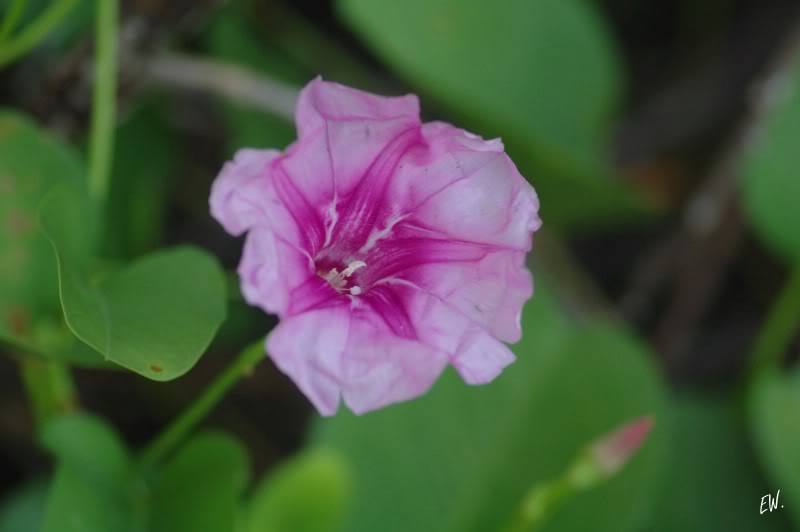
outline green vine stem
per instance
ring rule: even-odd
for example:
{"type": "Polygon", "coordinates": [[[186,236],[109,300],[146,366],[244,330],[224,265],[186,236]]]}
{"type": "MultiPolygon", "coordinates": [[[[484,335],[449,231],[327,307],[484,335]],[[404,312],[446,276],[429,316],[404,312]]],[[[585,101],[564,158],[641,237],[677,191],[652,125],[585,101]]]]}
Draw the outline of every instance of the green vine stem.
{"type": "MultiPolygon", "coordinates": [[[[77,0],[58,0],[53,3],[22,31],[13,38],[3,42],[0,52],[0,68],[18,59],[23,56],[41,42],[69,13],[77,5],[77,0]]],[[[3,30],[8,25],[10,29],[5,31],[10,31],[17,22],[12,19],[9,23],[8,18],[20,16],[14,14],[14,8],[19,9],[16,3],[10,7],[3,24],[3,30]]],[[[112,0],[99,0],[101,5],[112,0]]]]}
{"type": "Polygon", "coordinates": [[[751,366],[748,375],[750,382],[764,369],[778,365],[786,351],[789,344],[800,325],[800,261],[791,270],[788,279],[769,312],[764,324],[756,338],[751,358],[751,366]]]}
{"type": "Polygon", "coordinates": [[[577,491],[565,478],[535,486],[525,497],[524,504],[514,517],[512,521],[503,532],[534,532],[540,529],[547,520],[553,514],[564,504],[576,495],[577,491]]]}
{"type": "Polygon", "coordinates": [[[66,366],[60,362],[27,357],[20,360],[20,368],[24,384],[29,397],[37,427],[40,429],[53,418],[73,411],[78,407],[78,403],[73,381],[66,366]]]}
{"type": "Polygon", "coordinates": [[[143,469],[147,469],[155,465],[177,448],[202,419],[218,404],[233,385],[243,376],[250,374],[258,363],[265,357],[263,339],[250,345],[241,352],[230,366],[225,369],[193,403],[144,449],[141,455],[139,464],[143,469]]]}
{"type": "Polygon", "coordinates": [[[631,421],[593,441],[582,450],[558,479],[537,483],[525,494],[509,522],[502,528],[502,532],[537,532],[564,505],[571,501],[576,495],[599,486],[614,476],[636,455],[646,439],[653,425],[653,418],[646,416],[631,421]]]}
{"type": "Polygon", "coordinates": [[[116,107],[117,63],[119,12],[118,0],[96,0],[96,45],[89,153],[89,192],[93,199],[102,205],[105,201],[108,193],[111,165],[113,157],[113,148],[116,107]]]}
{"type": "Polygon", "coordinates": [[[13,360],[21,361],[26,358],[31,357],[41,360],[47,360],[44,354],[40,351],[22,340],[8,336],[4,336],[0,335],[0,352],[8,356],[13,360]]]}

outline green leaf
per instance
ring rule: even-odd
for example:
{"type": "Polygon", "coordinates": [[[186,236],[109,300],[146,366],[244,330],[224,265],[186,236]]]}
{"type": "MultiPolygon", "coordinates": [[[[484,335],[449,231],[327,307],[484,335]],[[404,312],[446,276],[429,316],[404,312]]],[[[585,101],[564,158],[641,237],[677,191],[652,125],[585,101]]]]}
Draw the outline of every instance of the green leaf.
{"type": "Polygon", "coordinates": [[[670,443],[667,474],[656,500],[656,507],[645,530],[656,532],[704,532],[722,530],[727,532],[780,531],[789,529],[785,517],[779,514],[759,515],[758,508],[762,496],[777,491],[768,487],[758,468],[753,451],[749,446],[745,420],[731,396],[696,397],[681,396],[676,398],[670,416],[673,429],[670,443]]]}
{"type": "MultiPolygon", "coordinates": [[[[69,11],[62,21],[51,31],[37,48],[55,55],[74,45],[82,39],[90,29],[93,18],[94,1],[90,0],[77,0],[76,4],[69,11]]],[[[50,0],[26,0],[24,9],[21,17],[17,24],[15,33],[19,34],[54,2],[50,0]]],[[[0,0],[0,20],[8,6],[12,0],[0,0]]],[[[35,55],[35,50],[29,55],[35,55]]]]}
{"type": "Polygon", "coordinates": [[[42,532],[133,532],[135,528],[132,511],[134,498],[132,465],[126,449],[112,429],[100,420],[84,415],[75,415],[55,419],[44,430],[42,437],[43,444],[59,459],[56,472],[49,490],[42,532]]]}
{"type": "Polygon", "coordinates": [[[618,330],[604,327],[587,330],[570,330],[558,316],[556,307],[540,286],[536,296],[527,306],[523,318],[524,339],[514,348],[519,358],[494,383],[478,387],[467,386],[452,372],[447,372],[425,397],[360,417],[344,412],[332,419],[318,421],[316,443],[341,451],[354,470],[356,509],[346,529],[353,532],[377,531],[458,532],[497,530],[510,519],[530,486],[557,477],[588,442],[634,417],[652,413],[657,424],[643,449],[620,474],[598,489],[577,496],[564,511],[557,513],[547,530],[584,531],[590,522],[594,531],[634,531],[645,515],[658,473],[666,428],[660,423],[664,400],[660,383],[643,347],[618,330]]]}
{"type": "Polygon", "coordinates": [[[800,165],[800,67],[782,87],[784,91],[778,104],[772,110],[760,134],[760,138],[751,149],[745,169],[743,183],[743,195],[746,208],[759,235],[776,251],[794,261],[800,260],[800,211],[797,207],[800,199],[800,180],[797,175],[797,169],[800,165]]]}
{"type": "Polygon", "coordinates": [[[222,434],[204,434],[189,440],[165,466],[146,479],[140,476],[123,444],[115,432],[103,422],[90,416],[75,415],[56,419],[45,428],[41,441],[57,458],[56,473],[49,490],[43,532],[233,532],[241,494],[248,477],[248,464],[245,452],[237,440],[222,434]]]}
{"type": "Polygon", "coordinates": [[[97,418],[82,414],[75,414],[56,418],[45,427],[41,436],[42,445],[57,457],[61,464],[68,464],[83,474],[96,480],[110,485],[126,477],[130,472],[130,460],[124,445],[112,428],[97,418]]]}
{"type": "Polygon", "coordinates": [[[328,450],[312,450],[304,453],[281,466],[264,479],[256,489],[248,504],[247,524],[242,529],[246,532],[334,532],[340,529],[351,501],[351,479],[348,467],[339,454],[328,450]]]}
{"type": "Polygon", "coordinates": [[[248,464],[245,451],[237,441],[223,434],[205,434],[192,439],[162,470],[153,484],[150,508],[149,532],[233,532],[240,498],[248,477],[248,464]]]}
{"type": "Polygon", "coordinates": [[[785,508],[779,508],[777,512],[785,511],[793,520],[796,527],[800,526],[800,371],[796,369],[789,374],[782,374],[776,371],[767,371],[755,382],[750,399],[750,425],[752,429],[758,454],[772,483],[772,488],[769,492],[774,496],[778,489],[781,489],[780,502],[785,508]]]}
{"type": "Polygon", "coordinates": [[[48,192],[55,186],[67,184],[78,186],[83,182],[84,168],[78,156],[70,147],[41,129],[25,116],[11,112],[0,112],[0,335],[33,351],[67,362],[90,367],[101,367],[106,365],[101,355],[75,339],[64,324],[58,297],[58,275],[52,249],[39,227],[37,216],[39,205],[48,192]]]}
{"type": "Polygon", "coordinates": [[[69,465],[57,467],[50,489],[42,532],[136,532],[131,520],[125,493],[118,488],[111,492],[91,482],[69,465]]]}
{"type": "Polygon", "coordinates": [[[0,532],[18,532],[29,531],[38,532],[41,528],[41,523],[46,501],[47,487],[45,483],[40,481],[34,481],[27,484],[0,503],[0,532]]]}
{"type": "Polygon", "coordinates": [[[429,94],[489,135],[501,135],[507,142],[511,154],[539,190],[548,221],[569,223],[630,210],[635,204],[628,190],[610,178],[607,157],[611,118],[619,101],[621,70],[607,30],[589,2],[578,0],[513,0],[495,3],[478,0],[410,0],[403,2],[376,2],[369,0],[340,0],[339,7],[344,19],[395,68],[429,94]]]}
{"type": "Polygon", "coordinates": [[[138,256],[155,248],[161,240],[165,219],[170,180],[175,165],[177,144],[174,134],[163,120],[163,110],[154,102],[146,102],[132,113],[116,132],[111,187],[106,207],[103,251],[109,256],[127,258],[138,256]]]}
{"type": "Polygon", "coordinates": [[[57,254],[61,302],[68,325],[79,338],[117,364],[154,380],[169,380],[179,377],[193,366],[208,346],[225,315],[226,309],[224,276],[216,259],[200,249],[184,246],[150,254],[136,261],[120,271],[108,274],[92,269],[87,247],[90,243],[87,228],[92,226],[86,215],[90,209],[84,195],[70,187],[60,187],[47,197],[42,207],[41,222],[57,254]]]}
{"type": "Polygon", "coordinates": [[[0,114],[0,335],[33,343],[32,333],[38,319],[48,315],[58,315],[59,310],[56,268],[50,247],[38,228],[37,209],[43,197],[56,184],[66,182],[79,183],[83,178],[83,168],[77,155],[62,143],[43,132],[28,117],[3,110],[0,114]]]}

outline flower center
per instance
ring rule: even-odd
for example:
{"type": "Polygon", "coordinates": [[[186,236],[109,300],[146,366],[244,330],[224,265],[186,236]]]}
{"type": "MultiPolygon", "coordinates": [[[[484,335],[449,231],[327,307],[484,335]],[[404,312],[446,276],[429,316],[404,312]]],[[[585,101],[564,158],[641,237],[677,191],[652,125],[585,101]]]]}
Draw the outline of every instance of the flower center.
{"type": "Polygon", "coordinates": [[[349,294],[356,296],[362,294],[362,288],[357,285],[351,285],[350,277],[359,269],[366,267],[366,263],[360,260],[356,260],[348,263],[347,267],[340,272],[336,267],[332,268],[326,272],[318,269],[317,274],[330,284],[333,288],[339,292],[349,292],[349,294]]]}

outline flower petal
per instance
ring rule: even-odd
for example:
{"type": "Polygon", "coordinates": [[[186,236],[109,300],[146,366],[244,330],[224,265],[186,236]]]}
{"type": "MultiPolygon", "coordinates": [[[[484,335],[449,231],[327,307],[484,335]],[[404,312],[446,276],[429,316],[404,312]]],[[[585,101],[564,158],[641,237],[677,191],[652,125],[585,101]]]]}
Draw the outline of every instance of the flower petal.
{"type": "Polygon", "coordinates": [[[262,222],[264,217],[263,205],[268,178],[268,165],[281,154],[277,150],[242,149],[236,153],[233,160],[226,163],[212,186],[209,202],[211,213],[223,226],[229,234],[238,236],[248,229],[262,222]]]}
{"type": "Polygon", "coordinates": [[[488,333],[484,327],[444,299],[410,283],[399,281],[392,285],[398,299],[404,301],[406,311],[412,322],[419,341],[431,347],[434,351],[446,353],[451,363],[468,384],[481,384],[491,381],[508,365],[516,359],[513,354],[504,344],[488,333]]]}
{"type": "Polygon", "coordinates": [[[406,280],[444,299],[503,341],[517,342],[521,335],[519,320],[522,306],[532,294],[532,277],[525,265],[525,252],[515,249],[449,239],[444,235],[432,238],[435,233],[415,228],[400,222],[393,228],[392,235],[377,243],[363,258],[368,267],[356,273],[355,280],[361,286],[369,287],[387,280],[406,280]]]}
{"type": "Polygon", "coordinates": [[[504,151],[499,140],[485,141],[474,135],[442,123],[432,123],[423,125],[422,132],[426,144],[412,149],[399,166],[393,180],[390,195],[399,208],[414,213],[407,219],[430,229],[457,239],[512,248],[527,251],[530,247],[530,236],[541,224],[538,214],[539,202],[533,188],[519,173],[504,151]]]}
{"type": "Polygon", "coordinates": [[[358,415],[394,403],[409,400],[427,392],[446,366],[448,361],[446,354],[418,341],[397,336],[385,328],[378,318],[369,314],[362,314],[354,319],[346,355],[343,360],[344,366],[344,376],[343,399],[350,409],[358,415]]]}
{"type": "Polygon", "coordinates": [[[283,320],[267,339],[267,351],[279,368],[290,377],[323,415],[332,415],[337,411],[340,394],[352,412],[360,414],[394,403],[414,398],[426,392],[438,377],[448,362],[446,354],[418,341],[396,336],[386,326],[382,319],[367,308],[353,309],[342,305],[306,312],[283,320]]]}
{"type": "Polygon", "coordinates": [[[271,332],[267,340],[267,351],[280,370],[289,375],[322,415],[330,416],[337,412],[341,392],[343,360],[350,335],[351,315],[347,308],[341,306],[303,313],[281,321],[277,327],[271,332]]]}
{"type": "MultiPolygon", "coordinates": [[[[410,127],[419,126],[419,102],[417,97],[412,94],[394,97],[380,96],[332,82],[327,82],[318,77],[310,82],[300,93],[296,113],[296,119],[299,137],[302,138],[321,128],[332,127],[344,127],[348,124],[356,124],[364,132],[364,126],[371,124],[370,132],[385,134],[384,129],[393,130],[387,138],[393,138],[410,127]]],[[[345,149],[338,155],[346,155],[354,146],[345,146],[344,142],[352,139],[346,135],[340,140],[334,138],[348,129],[337,129],[331,132],[330,138],[345,149]]]]}
{"type": "Polygon", "coordinates": [[[382,97],[317,78],[309,83],[301,92],[298,100],[296,118],[299,140],[290,150],[282,163],[297,185],[311,202],[316,204],[329,203],[336,195],[340,198],[347,196],[363,176],[371,164],[391,141],[407,130],[420,127],[419,104],[416,96],[382,97]]]}
{"type": "Polygon", "coordinates": [[[337,211],[359,183],[365,179],[369,169],[387,147],[402,135],[419,129],[419,105],[416,96],[384,97],[371,94],[317,78],[308,84],[301,92],[297,107],[297,126],[300,139],[288,149],[285,156],[280,159],[279,166],[326,227],[326,242],[330,242],[331,234],[340,216],[337,211]]]}
{"type": "Polygon", "coordinates": [[[515,357],[509,348],[479,328],[473,328],[461,338],[463,348],[449,360],[467,384],[477,385],[491,382],[501,373],[503,369],[515,361],[515,357]]]}
{"type": "Polygon", "coordinates": [[[521,334],[520,318],[523,305],[531,296],[533,292],[532,276],[525,266],[525,252],[510,250],[497,250],[488,253],[478,260],[469,262],[424,264],[415,269],[404,272],[400,277],[410,280],[416,285],[446,301],[456,309],[483,327],[499,340],[512,343],[519,341],[521,334]]]}
{"type": "Polygon", "coordinates": [[[288,242],[266,226],[255,226],[247,235],[238,271],[242,293],[248,304],[259,306],[267,312],[283,316],[292,302],[290,297],[295,289],[302,285],[307,279],[315,277],[312,260],[299,249],[288,242]]]}
{"type": "Polygon", "coordinates": [[[281,158],[280,153],[273,150],[261,150],[243,149],[236,153],[233,161],[227,162],[213,184],[210,197],[211,213],[231,235],[237,236],[254,227],[266,227],[292,245],[301,248],[309,248],[309,242],[318,240],[323,228],[317,219],[305,219],[292,210],[292,198],[282,189],[286,187],[286,181],[280,173],[276,171],[275,165],[281,158]]]}

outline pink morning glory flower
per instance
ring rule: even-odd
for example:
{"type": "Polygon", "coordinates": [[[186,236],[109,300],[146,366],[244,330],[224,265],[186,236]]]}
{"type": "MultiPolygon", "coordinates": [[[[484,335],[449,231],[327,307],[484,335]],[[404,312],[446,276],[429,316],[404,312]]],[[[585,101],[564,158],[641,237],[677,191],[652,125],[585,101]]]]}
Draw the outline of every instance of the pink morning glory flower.
{"type": "Polygon", "coordinates": [[[519,341],[521,307],[532,294],[532,278],[524,263],[533,232],[540,226],[537,196],[506,154],[500,140],[486,140],[442,122],[420,123],[418,99],[413,95],[385,98],[317,78],[302,89],[295,113],[299,139],[284,151],[244,149],[225,165],[213,186],[210,199],[211,213],[233,236],[248,232],[238,272],[246,301],[280,317],[280,323],[267,339],[267,351],[280,369],[289,375],[323,415],[334,415],[341,399],[358,414],[425,393],[449,363],[469,385],[492,381],[515,357],[504,343],[519,341]]]}

